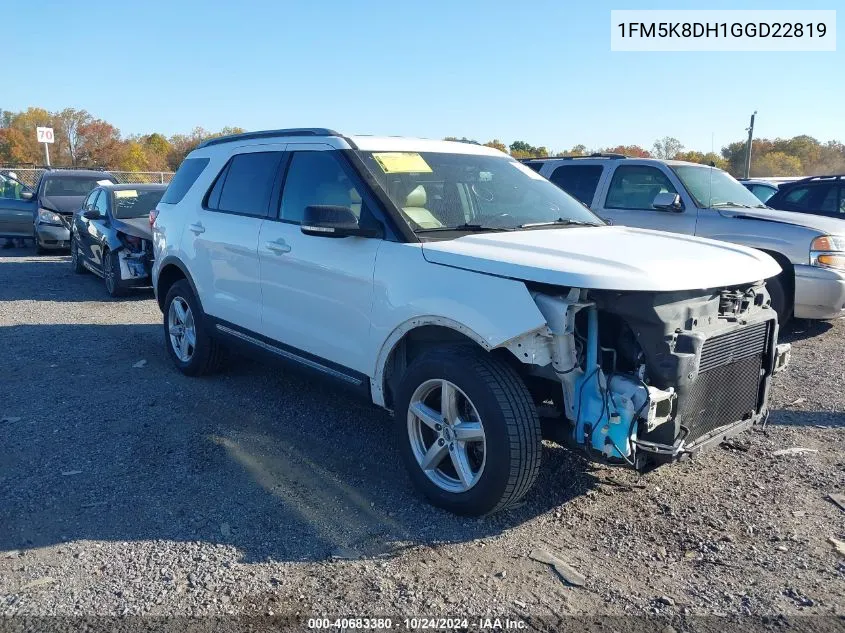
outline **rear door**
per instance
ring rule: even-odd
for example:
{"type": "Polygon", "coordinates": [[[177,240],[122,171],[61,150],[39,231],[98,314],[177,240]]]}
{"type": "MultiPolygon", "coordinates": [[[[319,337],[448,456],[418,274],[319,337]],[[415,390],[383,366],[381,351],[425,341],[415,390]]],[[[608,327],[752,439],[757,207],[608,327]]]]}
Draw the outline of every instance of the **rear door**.
{"type": "Polygon", "coordinates": [[[238,146],[215,179],[191,223],[186,226],[182,241],[183,249],[191,255],[191,270],[203,288],[201,298],[204,311],[215,318],[251,331],[259,331],[261,324],[261,296],[259,280],[258,243],[260,228],[267,216],[273,189],[280,175],[280,167],[284,154],[284,144],[238,146]]]}
{"type": "Polygon", "coordinates": [[[32,189],[4,175],[0,177],[0,237],[22,237],[31,238],[33,234],[34,219],[37,208],[37,202],[34,195],[29,201],[22,198],[23,192],[34,193],[32,189]]]}
{"type": "Polygon", "coordinates": [[[615,224],[694,235],[696,227],[697,208],[688,195],[675,175],[656,166],[643,164],[626,164],[622,159],[607,168],[613,170],[599,191],[591,209],[599,215],[611,219],[615,224]],[[684,207],[681,211],[656,210],[652,204],[656,194],[666,192],[680,194],[684,207]]]}
{"type": "Polygon", "coordinates": [[[805,184],[788,189],[783,195],[779,195],[769,202],[775,208],[788,211],[840,217],[840,198],[839,185],[836,181],[805,184]]]}
{"type": "Polygon", "coordinates": [[[580,164],[573,162],[556,166],[548,177],[550,181],[589,207],[593,204],[604,167],[596,164],[580,164]]]}
{"type": "Polygon", "coordinates": [[[290,157],[277,216],[263,223],[259,242],[262,294],[262,335],[317,357],[310,360],[324,366],[320,359],[363,373],[368,372],[368,346],[373,296],[373,275],[376,255],[383,240],[374,238],[348,237],[338,239],[305,235],[299,229],[305,208],[310,205],[331,205],[348,206],[358,217],[372,203],[364,186],[339,151],[323,151],[329,146],[318,144],[288,144],[290,157]]]}

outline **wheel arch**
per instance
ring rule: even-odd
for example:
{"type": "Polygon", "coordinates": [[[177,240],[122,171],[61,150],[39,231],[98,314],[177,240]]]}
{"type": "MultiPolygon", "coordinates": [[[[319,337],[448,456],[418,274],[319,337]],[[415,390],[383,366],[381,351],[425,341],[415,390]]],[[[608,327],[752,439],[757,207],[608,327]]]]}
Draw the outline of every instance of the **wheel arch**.
{"type": "Polygon", "coordinates": [[[787,256],[776,251],[765,249],[760,249],[765,253],[772,257],[782,267],[782,272],[777,277],[782,278],[786,283],[784,288],[790,311],[794,307],[795,297],[795,271],[794,266],[787,256]]]}
{"type": "Polygon", "coordinates": [[[482,336],[472,329],[447,317],[428,315],[414,318],[397,326],[383,344],[378,355],[374,376],[371,382],[371,396],[375,405],[392,409],[396,382],[415,357],[432,346],[450,344],[467,344],[474,345],[485,351],[500,357],[517,369],[521,364],[519,360],[504,344],[494,346],[482,336]]]}
{"type": "Polygon", "coordinates": [[[164,310],[164,303],[170,288],[178,281],[182,280],[186,280],[189,284],[199,306],[202,309],[201,299],[196,286],[190,274],[182,262],[174,257],[167,257],[161,263],[157,277],[155,289],[156,297],[159,306],[162,311],[164,310]]]}

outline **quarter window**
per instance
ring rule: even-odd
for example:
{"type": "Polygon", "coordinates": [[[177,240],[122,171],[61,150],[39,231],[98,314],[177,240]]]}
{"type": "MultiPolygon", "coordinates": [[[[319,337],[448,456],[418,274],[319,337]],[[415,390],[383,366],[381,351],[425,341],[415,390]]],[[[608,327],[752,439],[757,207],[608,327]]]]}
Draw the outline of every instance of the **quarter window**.
{"type": "Polygon", "coordinates": [[[360,217],[361,205],[361,196],[335,157],[328,151],[305,151],[293,153],[284,186],[281,204],[281,219],[295,223],[301,223],[305,208],[312,205],[331,205],[349,207],[356,216],[360,217]]]}
{"type": "Polygon", "coordinates": [[[646,210],[653,210],[652,202],[657,194],[666,192],[677,193],[676,189],[665,174],[658,169],[650,166],[634,165],[632,166],[620,166],[616,168],[610,185],[605,204],[606,208],[612,208],[646,210]]]}
{"type": "Polygon", "coordinates": [[[603,170],[601,165],[564,165],[555,169],[550,178],[553,183],[586,205],[591,205],[599,181],[603,170]]]}
{"type": "Polygon", "coordinates": [[[282,152],[253,152],[234,155],[218,177],[208,197],[207,205],[210,209],[259,217],[265,217],[268,212],[269,204],[282,156],[282,152]]]}
{"type": "Polygon", "coordinates": [[[209,163],[209,158],[191,158],[184,160],[173,177],[160,202],[170,204],[175,204],[181,201],[202,172],[209,163]]]}

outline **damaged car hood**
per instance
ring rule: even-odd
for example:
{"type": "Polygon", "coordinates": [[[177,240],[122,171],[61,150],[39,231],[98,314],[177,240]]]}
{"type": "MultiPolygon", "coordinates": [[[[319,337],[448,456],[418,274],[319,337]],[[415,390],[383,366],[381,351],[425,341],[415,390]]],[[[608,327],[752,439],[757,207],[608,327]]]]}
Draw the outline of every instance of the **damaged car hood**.
{"type": "Polygon", "coordinates": [[[640,291],[670,291],[724,287],[762,280],[779,274],[781,269],[774,259],[761,251],[733,244],[678,234],[619,226],[606,226],[531,230],[467,235],[454,239],[422,243],[423,255],[430,262],[505,277],[569,287],[596,289],[640,291]]]}
{"type": "Polygon", "coordinates": [[[152,230],[147,217],[142,218],[120,219],[115,218],[112,225],[114,229],[131,236],[151,241],[152,239],[152,230]]]}

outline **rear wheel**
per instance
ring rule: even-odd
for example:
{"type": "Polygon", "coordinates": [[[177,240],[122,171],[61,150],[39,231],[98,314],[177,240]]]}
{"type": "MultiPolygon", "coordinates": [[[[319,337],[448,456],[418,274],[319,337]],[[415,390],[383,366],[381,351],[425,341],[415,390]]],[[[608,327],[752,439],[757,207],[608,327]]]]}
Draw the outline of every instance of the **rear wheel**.
{"type": "Polygon", "coordinates": [[[414,485],[433,504],[458,514],[480,515],[501,510],[517,502],[533,485],[538,475],[541,457],[541,436],[539,420],[530,394],[523,381],[512,368],[479,349],[467,345],[434,349],[416,358],[401,378],[397,394],[396,427],[401,453],[414,485]]]}
{"type": "Polygon", "coordinates": [[[212,373],[219,369],[223,361],[224,350],[218,341],[209,334],[198,303],[187,281],[182,280],[173,284],[167,294],[164,305],[164,333],[168,353],[179,371],[190,376],[197,376],[212,373]]]}
{"type": "Polygon", "coordinates": [[[76,240],[71,236],[71,245],[70,249],[71,253],[71,264],[73,271],[77,274],[82,274],[86,272],[86,269],[83,264],[81,258],[76,240]]]}

